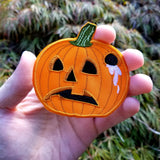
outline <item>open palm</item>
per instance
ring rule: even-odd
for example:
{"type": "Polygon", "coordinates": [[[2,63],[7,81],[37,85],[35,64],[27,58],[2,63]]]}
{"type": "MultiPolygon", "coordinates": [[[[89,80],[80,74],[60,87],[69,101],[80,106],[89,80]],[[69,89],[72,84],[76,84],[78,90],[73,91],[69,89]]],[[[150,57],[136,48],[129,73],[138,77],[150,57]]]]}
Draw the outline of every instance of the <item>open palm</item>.
{"type": "MultiPolygon", "coordinates": [[[[33,89],[32,82],[32,71],[35,59],[35,56],[29,52],[24,52],[17,68],[13,74],[0,89],[0,160],[50,160],[54,159],[59,160],[68,160],[77,159],[85,150],[89,145],[100,133],[137,113],[139,109],[139,102],[131,96],[149,92],[152,88],[152,82],[148,76],[140,74],[132,76],[130,80],[130,86],[128,96],[120,107],[113,113],[109,116],[104,118],[81,118],[69,117],[58,115],[48,112],[38,100],[33,89]]],[[[137,50],[129,49],[123,52],[126,62],[130,71],[137,69],[143,65],[143,55],[137,50]]],[[[95,39],[108,43],[115,41],[115,31],[110,26],[99,26],[96,31],[95,39]]]]}

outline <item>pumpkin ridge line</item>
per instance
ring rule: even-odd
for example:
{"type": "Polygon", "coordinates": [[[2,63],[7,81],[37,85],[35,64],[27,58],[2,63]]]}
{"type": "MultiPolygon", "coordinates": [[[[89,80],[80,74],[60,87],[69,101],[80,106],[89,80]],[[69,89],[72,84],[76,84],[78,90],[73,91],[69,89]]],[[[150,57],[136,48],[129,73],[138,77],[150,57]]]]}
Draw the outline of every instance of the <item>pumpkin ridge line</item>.
{"type": "MultiPolygon", "coordinates": [[[[64,59],[68,52],[72,47],[70,47],[66,52],[64,55],[62,59],[64,62],[64,59]]],[[[62,102],[63,101],[60,101],[62,108],[63,112],[65,112],[64,106],[62,102]]],[[[61,86],[60,79],[61,79],[59,75],[59,88],[61,86]]],[[[58,55],[59,55],[59,54],[58,53],[58,55]]]]}
{"type": "MultiPolygon", "coordinates": [[[[99,114],[102,114],[105,108],[106,107],[107,107],[107,105],[109,101],[109,97],[110,98],[108,95],[108,98],[107,97],[106,102],[104,106],[105,106],[105,107],[103,107],[101,111],[100,110],[99,114]]],[[[111,95],[113,88],[113,86],[111,82],[111,85],[110,84],[111,88],[110,93],[109,95],[111,95]]],[[[103,47],[102,47],[105,51],[109,52],[109,50],[103,47]]],[[[112,81],[110,82],[114,81],[113,80],[113,78],[112,76],[112,81]]]]}
{"type": "MultiPolygon", "coordinates": [[[[114,102],[115,103],[111,105],[114,106],[117,100],[120,95],[121,94],[118,94],[114,102]]],[[[120,87],[122,83],[122,79],[120,79],[120,87]]],[[[124,99],[125,95],[124,96],[119,99],[124,99]]],[[[120,105],[123,103],[120,101],[118,102],[121,102],[121,103],[117,104],[120,105]]],[[[125,89],[127,87],[126,85],[125,89]]],[[[122,91],[122,90],[121,89],[121,91],[122,91]]],[[[105,113],[106,113],[106,112],[105,111],[105,113]]]]}
{"type": "MultiPolygon", "coordinates": [[[[79,49],[78,47],[77,50],[74,62],[74,67],[75,69],[76,59],[77,61],[77,56],[79,49]]],[[[74,103],[72,101],[72,110],[74,114],[74,103]]],[[[74,86],[74,83],[73,84],[74,86]]]]}
{"type": "MultiPolygon", "coordinates": [[[[119,98],[120,94],[121,91],[125,90],[123,89],[123,90],[121,89],[118,95],[118,93],[116,99],[114,100],[114,103],[111,105],[114,106],[118,98],[119,98]]],[[[121,96],[120,101],[119,101],[118,106],[120,106],[122,104],[122,99],[124,99],[126,97],[126,95],[123,96],[121,96]],[[121,103],[120,102],[121,102],[121,103]]],[[[119,86],[121,86],[122,83],[122,79],[121,78],[119,83],[121,84],[119,86]]],[[[115,73],[112,76],[114,76],[115,73]]],[[[128,87],[126,86],[125,88],[128,87]]],[[[115,109],[113,109],[114,111],[115,109]]],[[[106,112],[105,112],[104,115],[106,112]]],[[[125,61],[124,61],[125,62],[125,61]]],[[[114,77],[113,77],[114,78],[114,77]]],[[[119,81],[119,80],[118,80],[119,81]]],[[[113,107],[114,108],[114,107],[113,107]]]]}
{"type": "MultiPolygon", "coordinates": [[[[48,57],[49,59],[50,55],[52,55],[54,51],[56,50],[63,47],[64,45],[65,47],[63,48],[70,46],[70,44],[68,44],[68,41],[65,41],[64,44],[60,44],[58,43],[54,45],[57,45],[57,48],[53,49],[55,50],[53,51],[49,53],[48,57]]],[[[44,56],[46,55],[44,54],[39,53],[41,54],[38,55],[39,59],[43,57],[44,56]]],[[[42,53],[47,51],[51,49],[52,48],[46,48],[46,50],[42,52],[42,53]]],[[[54,43],[54,42],[53,41],[53,43],[54,43]]]]}
{"type": "MultiPolygon", "coordinates": [[[[92,47],[92,51],[93,49],[97,50],[101,54],[101,52],[95,46],[94,47],[92,47]]],[[[94,53],[97,59],[97,60],[99,62],[98,58],[97,58],[97,56],[93,50],[93,54],[94,53]]],[[[100,91],[97,98],[97,101],[99,98],[100,97],[100,91]]],[[[100,71],[99,71],[101,75],[102,78],[102,73],[101,70],[99,69],[100,71]]],[[[102,85],[102,79],[101,80],[100,88],[101,88],[102,85]]],[[[98,62],[99,68],[100,68],[100,66],[98,62]]],[[[101,90],[101,89],[98,89],[101,90]]]]}
{"type": "MultiPolygon", "coordinates": [[[[98,112],[98,114],[102,114],[102,113],[104,109],[107,105],[109,98],[109,96],[106,100],[106,102],[104,106],[101,111],[98,112]]],[[[106,50],[109,51],[107,49],[101,46],[97,45],[96,47],[93,48],[96,49],[100,54],[101,52],[97,49],[99,48],[95,48],[98,47],[103,48],[106,52],[106,50]]],[[[111,86],[110,95],[112,91],[112,84],[111,86]]],[[[102,85],[102,78],[101,80],[101,87],[102,85]]],[[[98,98],[99,100],[100,93],[99,91],[99,95],[98,98]]]]}
{"type": "MultiPolygon", "coordinates": [[[[72,45],[66,52],[62,59],[64,62],[64,60],[66,56],[68,51],[72,48],[74,47],[72,45]]],[[[68,46],[70,46],[69,44],[68,46]]]]}
{"type": "MultiPolygon", "coordinates": [[[[88,75],[86,75],[86,81],[84,90],[86,91],[88,79],[88,75]]],[[[86,56],[88,59],[88,55],[86,47],[85,50],[86,56]]],[[[81,116],[83,113],[84,105],[83,103],[82,111],[81,112],[81,116]]]]}
{"type": "MultiPolygon", "coordinates": [[[[118,94],[113,105],[111,106],[115,105],[115,104],[117,100],[120,95],[121,94],[118,94]]],[[[120,84],[123,84],[122,83],[122,79],[120,79],[120,84]]],[[[122,85],[120,85],[120,86],[121,86],[122,85]]]]}
{"type": "MultiPolygon", "coordinates": [[[[98,51],[100,54],[100,51],[95,48],[95,46],[91,48],[92,53],[93,53],[97,60],[99,69],[98,74],[99,72],[100,77],[102,77],[102,73],[100,68],[99,61],[97,57],[97,56],[93,50],[94,49],[98,51]]],[[[99,102],[98,100],[100,95],[101,88],[102,84],[102,78],[100,78],[100,83],[99,92],[97,98],[95,99],[99,102]]],[[[93,114],[96,109],[95,107],[92,112],[92,113],[89,114],[93,114]]]]}
{"type": "MultiPolygon", "coordinates": [[[[56,56],[57,57],[61,51],[62,50],[68,47],[69,46],[71,45],[66,45],[68,46],[64,45],[59,47],[58,47],[53,51],[50,53],[52,55],[58,48],[59,50],[57,53],[52,59],[56,56]]],[[[49,73],[48,80],[48,86],[47,84],[48,87],[47,86],[48,93],[50,89],[49,88],[50,88],[49,83],[50,85],[49,81],[50,83],[50,75],[49,73]]],[[[52,104],[54,109],[57,110],[57,109],[53,102],[51,101],[52,104]]],[[[47,60],[51,57],[49,56],[48,56],[47,60]]],[[[60,80],[60,75],[59,77],[59,82],[60,80]]],[[[60,83],[59,84],[60,86],[60,83]]]]}
{"type": "MultiPolygon", "coordinates": [[[[43,56],[45,56],[45,54],[41,54],[41,52],[37,60],[37,62],[38,60],[37,65],[39,61],[42,57],[43,56]]],[[[42,77],[41,79],[42,73],[43,70],[41,70],[40,73],[39,83],[42,84],[44,82],[41,82],[41,81],[42,77]]],[[[54,51],[60,49],[61,49],[62,46],[59,46],[55,49],[55,50],[50,53],[51,54],[53,54],[54,51]]],[[[44,93],[41,91],[41,87],[40,90],[38,94],[41,95],[40,93],[44,93]]],[[[49,55],[47,59],[47,62],[50,57],[49,55]]],[[[64,49],[66,46],[67,45],[64,45],[63,46],[65,46],[64,49]]],[[[46,49],[49,50],[51,48],[46,49]]],[[[44,61],[43,65],[45,63],[44,61]]],[[[42,51],[42,53],[43,53],[43,52],[42,51]]],[[[36,65],[36,67],[37,67],[37,66],[36,65]]],[[[49,74],[49,76],[50,76],[50,75],[49,74]]],[[[48,84],[49,84],[49,83],[48,82],[48,84]]],[[[48,88],[48,87],[47,86],[47,88],[48,88]]],[[[42,96],[43,96],[43,95],[42,94],[42,96]]],[[[67,47],[68,45],[69,46],[68,44],[67,47]]]]}

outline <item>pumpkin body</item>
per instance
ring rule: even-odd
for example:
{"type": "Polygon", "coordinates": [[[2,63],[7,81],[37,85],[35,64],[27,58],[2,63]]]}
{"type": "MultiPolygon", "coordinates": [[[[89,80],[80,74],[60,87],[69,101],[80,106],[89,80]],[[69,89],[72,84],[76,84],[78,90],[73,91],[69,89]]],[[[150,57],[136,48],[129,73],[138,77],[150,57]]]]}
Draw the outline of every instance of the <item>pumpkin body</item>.
{"type": "Polygon", "coordinates": [[[127,95],[128,91],[129,81],[129,74],[127,66],[121,53],[117,49],[110,45],[94,40],[89,40],[90,45],[86,47],[72,44],[71,42],[75,42],[78,38],[71,38],[67,39],[60,40],[49,45],[41,51],[35,63],[33,74],[33,84],[37,95],[39,99],[47,110],[56,113],[69,116],[84,117],[101,117],[106,116],[113,112],[117,108],[119,107],[127,95]]]}

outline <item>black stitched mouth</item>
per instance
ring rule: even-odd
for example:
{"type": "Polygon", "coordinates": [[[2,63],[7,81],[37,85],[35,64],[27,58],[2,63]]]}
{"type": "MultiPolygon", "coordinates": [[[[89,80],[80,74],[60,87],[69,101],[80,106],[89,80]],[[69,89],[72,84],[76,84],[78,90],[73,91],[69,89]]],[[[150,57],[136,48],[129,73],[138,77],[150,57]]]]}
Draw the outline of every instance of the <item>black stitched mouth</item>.
{"type": "Polygon", "coordinates": [[[56,95],[60,95],[61,97],[69,99],[83,102],[90,103],[94,105],[98,105],[96,101],[95,102],[94,98],[88,96],[82,95],[84,96],[71,94],[71,91],[73,90],[69,89],[67,90],[61,91],[57,93],[53,94],[56,95]]]}

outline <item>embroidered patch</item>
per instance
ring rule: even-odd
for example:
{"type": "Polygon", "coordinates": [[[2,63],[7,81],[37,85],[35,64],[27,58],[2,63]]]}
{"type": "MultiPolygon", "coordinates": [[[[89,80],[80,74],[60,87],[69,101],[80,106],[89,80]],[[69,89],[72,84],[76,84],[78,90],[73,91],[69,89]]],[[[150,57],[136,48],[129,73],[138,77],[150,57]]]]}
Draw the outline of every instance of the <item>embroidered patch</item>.
{"type": "Polygon", "coordinates": [[[47,110],[51,112],[59,114],[68,116],[83,117],[102,117],[106,116],[110,114],[120,106],[126,97],[128,92],[129,82],[129,74],[128,69],[122,54],[115,48],[113,46],[93,39],[96,29],[96,25],[88,22],[82,28],[76,38],[69,38],[60,40],[50,44],[44,48],[38,56],[35,63],[33,73],[33,83],[35,91],[39,99],[47,110]]]}

